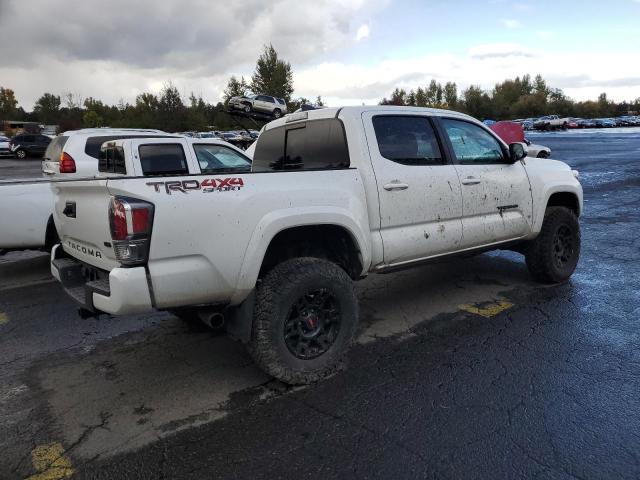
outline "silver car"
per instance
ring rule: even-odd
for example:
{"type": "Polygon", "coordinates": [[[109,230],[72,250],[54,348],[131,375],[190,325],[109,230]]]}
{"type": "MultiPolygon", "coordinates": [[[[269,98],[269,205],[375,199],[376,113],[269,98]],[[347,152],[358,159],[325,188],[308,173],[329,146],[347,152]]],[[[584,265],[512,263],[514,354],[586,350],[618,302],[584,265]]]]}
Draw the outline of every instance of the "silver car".
{"type": "Polygon", "coordinates": [[[278,118],[287,113],[287,106],[284,99],[267,95],[254,95],[250,96],[234,97],[230,99],[228,104],[230,109],[242,110],[246,113],[253,112],[267,114],[273,116],[274,118],[278,118]]]}

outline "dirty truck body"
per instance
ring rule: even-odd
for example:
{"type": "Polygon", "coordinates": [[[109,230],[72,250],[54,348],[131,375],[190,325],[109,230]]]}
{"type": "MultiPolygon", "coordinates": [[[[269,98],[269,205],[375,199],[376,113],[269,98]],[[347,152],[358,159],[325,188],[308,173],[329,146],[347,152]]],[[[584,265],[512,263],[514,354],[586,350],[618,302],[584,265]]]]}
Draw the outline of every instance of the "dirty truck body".
{"type": "Polygon", "coordinates": [[[353,336],[358,314],[352,282],[371,273],[385,273],[449,255],[507,248],[523,252],[533,277],[544,282],[561,282],[571,275],[578,260],[580,244],[578,218],[582,210],[582,191],[576,172],[560,161],[525,158],[522,146],[508,146],[477,120],[452,111],[378,106],[331,108],[288,115],[265,126],[259,138],[250,170],[229,168],[202,171],[202,159],[180,138],[133,139],[117,141],[122,168],[103,171],[94,179],[54,185],[55,221],[61,240],[52,253],[52,272],[87,312],[126,314],[168,309],[183,318],[198,317],[213,325],[225,322],[230,333],[246,342],[256,362],[272,375],[291,383],[311,382],[334,371],[353,336]],[[164,166],[150,175],[144,173],[153,161],[164,166]],[[146,155],[151,145],[165,155],[146,155]]]}

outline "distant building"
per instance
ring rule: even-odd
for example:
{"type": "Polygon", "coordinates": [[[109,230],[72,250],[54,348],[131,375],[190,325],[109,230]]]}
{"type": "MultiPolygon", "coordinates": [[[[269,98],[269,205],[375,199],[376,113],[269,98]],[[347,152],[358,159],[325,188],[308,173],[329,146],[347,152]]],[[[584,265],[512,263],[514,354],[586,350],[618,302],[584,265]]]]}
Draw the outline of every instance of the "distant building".
{"type": "Polygon", "coordinates": [[[3,130],[7,136],[13,136],[22,133],[40,133],[41,127],[38,122],[33,122],[10,120],[4,120],[3,123],[3,130]]]}

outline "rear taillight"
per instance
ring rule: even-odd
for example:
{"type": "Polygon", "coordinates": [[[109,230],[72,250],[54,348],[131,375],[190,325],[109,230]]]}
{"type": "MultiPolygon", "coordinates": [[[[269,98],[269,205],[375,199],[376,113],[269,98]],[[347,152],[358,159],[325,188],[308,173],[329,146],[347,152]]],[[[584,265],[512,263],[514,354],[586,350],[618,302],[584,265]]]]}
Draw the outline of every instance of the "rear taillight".
{"type": "Polygon", "coordinates": [[[68,153],[64,152],[60,155],[59,169],[60,173],[76,173],[76,165],[74,160],[68,153]]]}
{"type": "Polygon", "coordinates": [[[147,263],[155,205],[141,200],[121,197],[115,197],[111,199],[109,210],[109,218],[112,242],[116,258],[123,266],[135,266],[147,263]]]}

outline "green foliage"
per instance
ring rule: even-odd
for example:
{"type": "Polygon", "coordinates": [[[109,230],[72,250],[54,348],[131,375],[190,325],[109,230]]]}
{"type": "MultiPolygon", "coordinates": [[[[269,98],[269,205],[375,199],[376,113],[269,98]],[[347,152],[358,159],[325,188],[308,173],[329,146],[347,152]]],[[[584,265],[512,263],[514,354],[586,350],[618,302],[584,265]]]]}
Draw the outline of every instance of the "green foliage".
{"type": "Polygon", "coordinates": [[[235,76],[231,76],[223,93],[223,97],[225,105],[227,105],[230,98],[238,96],[244,96],[249,92],[250,88],[243,76],[239,81],[235,76]]]}
{"type": "Polygon", "coordinates": [[[92,110],[87,110],[83,116],[83,127],[88,128],[104,127],[104,120],[99,114],[92,110]]]}
{"type": "Polygon", "coordinates": [[[380,103],[384,105],[396,105],[445,108],[464,112],[479,119],[510,119],[536,117],[552,114],[556,114],[562,117],[594,118],[615,116],[640,111],[640,98],[633,103],[624,102],[617,104],[608,100],[606,93],[601,94],[597,101],[576,102],[569,98],[559,89],[550,87],[539,74],[532,80],[529,74],[499,83],[490,91],[484,91],[478,86],[470,86],[459,95],[455,83],[447,82],[444,86],[432,79],[427,87],[420,87],[407,93],[404,89],[396,88],[389,98],[384,97],[380,103]]]}
{"type": "Polygon", "coordinates": [[[8,88],[0,87],[0,119],[10,120],[17,112],[18,103],[13,90],[8,88]]]}
{"type": "Polygon", "coordinates": [[[38,117],[41,122],[48,124],[56,120],[59,115],[61,102],[60,97],[49,93],[44,93],[36,102],[34,108],[34,112],[38,117]]]}
{"type": "Polygon", "coordinates": [[[272,45],[265,45],[263,52],[257,60],[256,67],[251,80],[251,90],[257,94],[265,94],[283,98],[288,102],[290,100],[294,90],[293,85],[293,78],[290,64],[280,59],[276,51],[272,45]]]}

